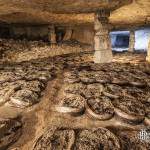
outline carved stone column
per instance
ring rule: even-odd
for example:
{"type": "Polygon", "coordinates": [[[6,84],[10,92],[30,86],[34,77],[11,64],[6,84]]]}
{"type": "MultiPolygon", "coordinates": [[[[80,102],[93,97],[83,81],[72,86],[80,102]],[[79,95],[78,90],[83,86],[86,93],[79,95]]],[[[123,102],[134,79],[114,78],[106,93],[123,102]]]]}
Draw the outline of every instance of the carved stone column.
{"type": "Polygon", "coordinates": [[[109,34],[109,27],[108,18],[110,14],[110,12],[105,10],[102,10],[98,12],[95,15],[95,23],[94,28],[95,30],[94,45],[95,52],[94,57],[94,62],[97,63],[107,63],[111,62],[113,57],[112,56],[111,44],[109,34]]]}
{"type": "Polygon", "coordinates": [[[70,40],[72,36],[72,32],[73,32],[71,28],[67,28],[66,31],[65,35],[63,39],[63,41],[65,41],[70,40]]]}
{"type": "Polygon", "coordinates": [[[150,38],[149,40],[147,52],[147,56],[146,59],[150,64],[150,38]]]}
{"type": "Polygon", "coordinates": [[[55,27],[54,26],[50,26],[49,28],[48,39],[51,44],[56,44],[57,42],[56,43],[56,38],[55,27]]]}
{"type": "Polygon", "coordinates": [[[128,51],[130,52],[134,52],[135,40],[135,34],[134,30],[131,30],[130,33],[129,43],[129,47],[128,51]]]}

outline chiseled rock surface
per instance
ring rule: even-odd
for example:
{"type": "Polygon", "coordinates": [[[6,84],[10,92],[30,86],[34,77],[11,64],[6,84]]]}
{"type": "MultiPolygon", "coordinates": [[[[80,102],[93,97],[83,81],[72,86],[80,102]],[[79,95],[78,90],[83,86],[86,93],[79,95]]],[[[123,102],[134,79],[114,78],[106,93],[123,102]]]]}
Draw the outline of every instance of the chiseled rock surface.
{"type": "Polygon", "coordinates": [[[111,12],[110,19],[110,23],[117,27],[130,25],[131,26],[137,26],[150,23],[150,11],[149,9],[150,5],[150,1],[148,0],[138,0],[131,2],[131,0],[123,0],[125,1],[118,0],[114,0],[110,2],[109,2],[105,0],[95,0],[91,1],[79,0],[72,0],[68,1],[64,0],[60,0],[52,1],[54,0],[45,1],[47,0],[42,1],[40,0],[37,2],[36,0],[28,1],[23,0],[21,1],[14,0],[14,1],[9,0],[5,0],[5,1],[0,0],[0,22],[5,23],[15,23],[38,24],[55,24],[68,25],[66,24],[72,25],[77,24],[75,25],[88,24],[93,24],[94,20],[94,15],[93,13],[102,8],[108,8],[113,9],[115,10],[111,12]],[[128,4],[124,6],[121,6],[125,4],[128,4]]]}
{"type": "Polygon", "coordinates": [[[109,9],[110,8],[114,8],[132,1],[128,0],[123,0],[125,1],[119,0],[111,0],[111,2],[110,2],[106,0],[95,0],[91,1],[83,0],[69,0],[71,1],[63,0],[54,0],[56,1],[50,0],[38,0],[40,1],[34,0],[29,1],[24,0],[20,1],[16,0],[12,1],[10,0],[6,0],[5,2],[1,0],[0,3],[2,7],[3,5],[3,10],[4,12],[4,8],[12,8],[10,9],[5,9],[5,11],[9,12],[9,10],[13,11],[17,10],[21,9],[25,11],[27,10],[31,10],[31,13],[33,9],[40,11],[44,11],[58,13],[72,13],[89,12],[93,12],[101,8],[105,8],[109,9]]]}
{"type": "Polygon", "coordinates": [[[132,26],[137,26],[150,23],[150,11],[149,9],[150,5],[150,1],[148,0],[138,0],[131,2],[131,0],[123,0],[125,1],[118,0],[114,0],[110,2],[103,0],[102,1],[98,0],[91,1],[79,0],[72,0],[70,1],[62,0],[51,1],[53,0],[45,1],[47,0],[37,2],[36,0],[28,1],[22,0],[24,1],[19,1],[15,0],[13,1],[9,0],[5,0],[5,1],[0,0],[0,22],[7,23],[17,23],[44,24],[49,24],[49,23],[65,25],[67,24],[71,25],[78,24],[78,25],[85,24],[93,24],[94,20],[94,15],[93,13],[99,9],[104,8],[112,8],[115,10],[111,12],[110,21],[113,25],[118,27],[123,26],[131,25],[132,26]],[[124,6],[121,6],[125,4],[128,4],[124,6]],[[89,13],[90,11],[90,14],[86,14],[89,13]]]}
{"type": "Polygon", "coordinates": [[[105,0],[94,0],[90,1],[84,0],[69,0],[71,1],[63,0],[37,0],[39,1],[33,0],[24,0],[20,1],[16,0],[13,1],[9,0],[5,0],[7,1],[0,0],[0,20],[1,22],[12,23],[29,23],[34,24],[59,23],[59,22],[63,24],[66,23],[72,22],[74,24],[79,23],[87,23],[92,20],[91,15],[87,14],[81,14],[77,15],[74,13],[85,13],[94,12],[100,9],[105,8],[116,9],[116,8],[128,3],[132,1],[130,0],[123,0],[125,1],[119,0],[113,0],[109,1],[105,0]],[[55,13],[61,13],[56,15],[55,13]],[[73,14],[68,14],[68,13],[72,13],[73,14]]]}
{"type": "Polygon", "coordinates": [[[137,26],[145,24],[149,24],[150,22],[150,16],[149,18],[150,14],[150,1],[148,0],[137,0],[128,5],[122,7],[118,9],[111,13],[110,19],[110,23],[114,24],[116,26],[126,26],[126,27],[130,25],[131,26],[137,26]]]}

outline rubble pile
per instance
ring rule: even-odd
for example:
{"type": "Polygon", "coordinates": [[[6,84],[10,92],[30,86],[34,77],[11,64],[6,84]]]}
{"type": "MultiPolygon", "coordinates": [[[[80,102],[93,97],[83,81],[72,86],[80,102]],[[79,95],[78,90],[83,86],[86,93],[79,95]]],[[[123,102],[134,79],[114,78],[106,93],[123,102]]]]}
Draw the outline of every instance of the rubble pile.
{"type": "Polygon", "coordinates": [[[1,39],[0,42],[0,48],[1,54],[3,57],[3,61],[20,62],[25,61],[29,61],[35,59],[45,58],[52,57],[60,55],[68,54],[73,53],[78,53],[92,50],[92,48],[90,45],[82,44],[78,42],[74,41],[62,43],[57,45],[51,45],[48,43],[41,41],[36,41],[18,40],[9,39],[11,40],[1,39]]]}

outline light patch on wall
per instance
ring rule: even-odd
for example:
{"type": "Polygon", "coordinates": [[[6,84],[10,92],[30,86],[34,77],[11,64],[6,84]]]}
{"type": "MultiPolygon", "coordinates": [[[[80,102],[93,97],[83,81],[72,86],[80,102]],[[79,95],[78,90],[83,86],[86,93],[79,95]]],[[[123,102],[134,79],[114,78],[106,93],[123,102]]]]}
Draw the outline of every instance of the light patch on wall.
{"type": "MultiPolygon", "coordinates": [[[[135,44],[134,49],[138,51],[140,50],[147,51],[149,40],[150,42],[150,28],[142,28],[135,31],[135,44]]],[[[116,32],[111,32],[110,35],[111,38],[112,50],[119,51],[126,51],[129,49],[127,48],[121,48],[115,47],[115,43],[117,38],[117,35],[126,35],[130,36],[130,32],[128,31],[114,31],[116,32]]]]}
{"type": "Polygon", "coordinates": [[[142,50],[147,51],[148,45],[148,43],[150,39],[150,28],[146,28],[138,30],[135,32],[135,50],[142,50]]]}

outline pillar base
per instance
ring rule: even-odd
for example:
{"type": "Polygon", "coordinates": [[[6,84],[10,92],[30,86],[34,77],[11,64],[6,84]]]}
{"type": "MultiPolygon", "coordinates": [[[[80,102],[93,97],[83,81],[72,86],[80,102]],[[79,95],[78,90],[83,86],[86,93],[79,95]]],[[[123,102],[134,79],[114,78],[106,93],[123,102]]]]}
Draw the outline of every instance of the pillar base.
{"type": "Polygon", "coordinates": [[[134,48],[130,49],[128,49],[129,54],[130,53],[134,53],[134,48]]]}
{"type": "Polygon", "coordinates": [[[100,51],[95,51],[94,58],[94,62],[97,63],[108,63],[112,62],[113,56],[112,55],[112,51],[108,50],[98,50],[100,51]]]}
{"type": "Polygon", "coordinates": [[[150,63],[150,56],[147,56],[146,59],[146,61],[150,63]]]}

